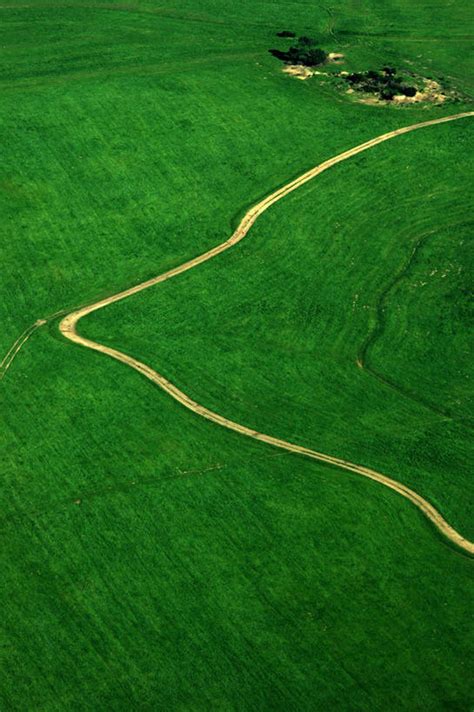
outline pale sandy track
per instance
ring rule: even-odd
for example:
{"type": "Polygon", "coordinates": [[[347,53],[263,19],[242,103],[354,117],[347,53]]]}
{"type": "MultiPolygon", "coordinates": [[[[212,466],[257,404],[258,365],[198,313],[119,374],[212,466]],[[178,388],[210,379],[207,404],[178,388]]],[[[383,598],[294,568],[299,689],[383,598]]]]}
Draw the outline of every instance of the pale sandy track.
{"type": "Polygon", "coordinates": [[[231,430],[276,447],[333,465],[376,481],[397,492],[410,501],[430,520],[445,537],[465,551],[474,554],[474,543],[467,540],[448,524],[438,511],[426,500],[415,492],[401,483],[371,469],[307,448],[264,434],[228,419],[195,402],[160,374],[145,364],[117,350],[85,338],[77,333],[77,324],[80,319],[93,312],[189,270],[227,250],[245,237],[258,217],[273,204],[332,166],[392,138],[418,129],[464,118],[474,116],[474,112],[466,112],[416,124],[386,133],[340,154],[322,163],[276,191],[253,207],[249,209],[230,238],[214,248],[158,276],[72,312],[62,319],[59,326],[61,333],[71,341],[109,356],[133,368],[155,383],[185,407],[207,419],[231,430]]]}

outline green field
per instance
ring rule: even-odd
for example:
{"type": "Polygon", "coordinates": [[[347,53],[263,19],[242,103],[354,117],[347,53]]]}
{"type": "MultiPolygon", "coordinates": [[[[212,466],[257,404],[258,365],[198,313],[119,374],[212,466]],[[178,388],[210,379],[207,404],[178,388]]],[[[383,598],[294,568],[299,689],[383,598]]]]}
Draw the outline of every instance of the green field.
{"type": "MultiPolygon", "coordinates": [[[[386,488],[355,475],[256,443],[197,417],[125,366],[64,341],[55,318],[33,333],[0,382],[2,405],[1,569],[0,710],[214,710],[469,711],[472,706],[472,559],[446,542],[411,504],[386,488]]],[[[2,253],[0,357],[36,318],[93,301],[151,277],[225,240],[248,206],[321,161],[391,129],[472,109],[472,15],[465,3],[341,1],[329,8],[318,3],[174,0],[166,5],[102,3],[12,3],[0,7],[2,160],[0,166],[2,253]],[[313,36],[326,51],[344,51],[348,72],[391,64],[449,83],[465,96],[462,102],[440,106],[380,107],[357,104],[322,77],[303,82],[282,74],[280,63],[268,54],[281,28],[313,36]]],[[[269,209],[237,247],[190,272],[92,315],[80,323],[80,333],[142,359],[204,406],[260,431],[374,468],[413,488],[434,505],[463,536],[474,539],[470,469],[473,420],[468,327],[473,315],[469,300],[473,118],[403,135],[334,167],[269,209]]]]}

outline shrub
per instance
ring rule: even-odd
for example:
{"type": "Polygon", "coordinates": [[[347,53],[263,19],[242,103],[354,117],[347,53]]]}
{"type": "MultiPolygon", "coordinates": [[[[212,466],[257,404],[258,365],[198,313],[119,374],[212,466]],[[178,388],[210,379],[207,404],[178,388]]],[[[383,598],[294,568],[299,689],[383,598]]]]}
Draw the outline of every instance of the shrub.
{"type": "Polygon", "coordinates": [[[314,48],[303,54],[301,58],[301,62],[307,66],[317,66],[322,64],[327,60],[327,55],[325,51],[318,48],[314,48]]]}
{"type": "Polygon", "coordinates": [[[275,49],[270,49],[269,52],[277,58],[287,63],[295,64],[299,64],[307,66],[316,66],[325,62],[327,55],[324,50],[317,48],[312,48],[296,46],[290,47],[288,51],[283,51],[275,49]]]}
{"type": "MultiPolygon", "coordinates": [[[[396,70],[394,67],[384,66],[381,72],[370,70],[360,73],[355,72],[345,76],[345,80],[354,86],[355,90],[378,95],[381,100],[391,101],[397,95],[403,95],[409,97],[414,97],[418,91],[415,86],[406,85],[405,82],[410,80],[396,74],[396,70]]],[[[417,77],[412,72],[412,76],[417,77]]]]}
{"type": "Polygon", "coordinates": [[[298,40],[298,46],[303,47],[312,47],[315,45],[315,41],[313,38],[306,36],[300,36],[298,40]]]}
{"type": "Polygon", "coordinates": [[[295,38],[296,36],[294,32],[288,31],[281,31],[277,33],[277,36],[283,38],[295,38]]]}
{"type": "Polygon", "coordinates": [[[276,49],[270,49],[269,52],[271,55],[283,61],[289,61],[288,58],[288,52],[283,51],[276,49]]]}
{"type": "Polygon", "coordinates": [[[380,93],[380,98],[384,100],[391,101],[397,93],[397,90],[393,87],[387,86],[385,87],[384,87],[380,93]]]}

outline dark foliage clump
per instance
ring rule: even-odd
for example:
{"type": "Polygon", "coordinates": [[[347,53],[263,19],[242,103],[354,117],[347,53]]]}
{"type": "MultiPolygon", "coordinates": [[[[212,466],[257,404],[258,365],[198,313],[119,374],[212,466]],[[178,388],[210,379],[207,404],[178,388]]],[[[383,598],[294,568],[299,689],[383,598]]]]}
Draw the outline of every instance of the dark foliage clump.
{"type": "Polygon", "coordinates": [[[394,96],[398,93],[396,89],[395,89],[391,86],[387,85],[382,89],[381,90],[379,95],[381,99],[388,101],[389,101],[393,100],[394,96]]]}
{"type": "Polygon", "coordinates": [[[281,38],[295,38],[296,36],[294,32],[284,30],[277,33],[277,36],[281,38]]]}
{"type": "Polygon", "coordinates": [[[365,76],[361,73],[353,73],[346,76],[346,81],[347,81],[352,84],[361,82],[365,76]]]}
{"type": "Polygon", "coordinates": [[[315,41],[313,38],[306,36],[301,36],[298,40],[298,46],[301,47],[312,47],[315,45],[315,41]]]}
{"type": "Polygon", "coordinates": [[[268,50],[272,55],[288,64],[298,64],[310,67],[323,64],[327,58],[327,53],[323,50],[315,46],[315,40],[309,37],[304,36],[299,38],[296,46],[292,46],[286,51],[275,49],[268,50]]]}
{"type": "Polygon", "coordinates": [[[397,95],[402,94],[409,97],[414,97],[417,91],[416,87],[403,85],[403,80],[400,76],[396,76],[396,70],[394,67],[384,66],[381,72],[374,70],[368,70],[367,72],[350,74],[345,77],[346,81],[351,84],[352,88],[356,90],[378,95],[382,100],[391,101],[397,95]]]}
{"type": "Polygon", "coordinates": [[[283,61],[287,61],[288,52],[276,49],[270,49],[269,51],[271,55],[283,61]]]}
{"type": "Polygon", "coordinates": [[[322,64],[327,60],[327,55],[325,51],[319,48],[310,48],[305,52],[299,53],[296,55],[297,59],[296,63],[301,64],[308,66],[317,66],[322,64]]]}

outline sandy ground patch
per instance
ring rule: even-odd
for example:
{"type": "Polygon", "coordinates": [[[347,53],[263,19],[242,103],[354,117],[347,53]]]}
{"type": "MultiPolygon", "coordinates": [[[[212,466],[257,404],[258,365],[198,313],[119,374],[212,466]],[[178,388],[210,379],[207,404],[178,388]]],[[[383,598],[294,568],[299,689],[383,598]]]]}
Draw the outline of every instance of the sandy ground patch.
{"type": "Polygon", "coordinates": [[[334,63],[341,63],[345,60],[345,55],[341,53],[336,52],[332,52],[328,54],[328,61],[334,63]]]}
{"type": "Polygon", "coordinates": [[[312,76],[314,72],[309,68],[302,65],[287,65],[281,70],[286,74],[293,76],[301,80],[307,80],[312,76]]]}

